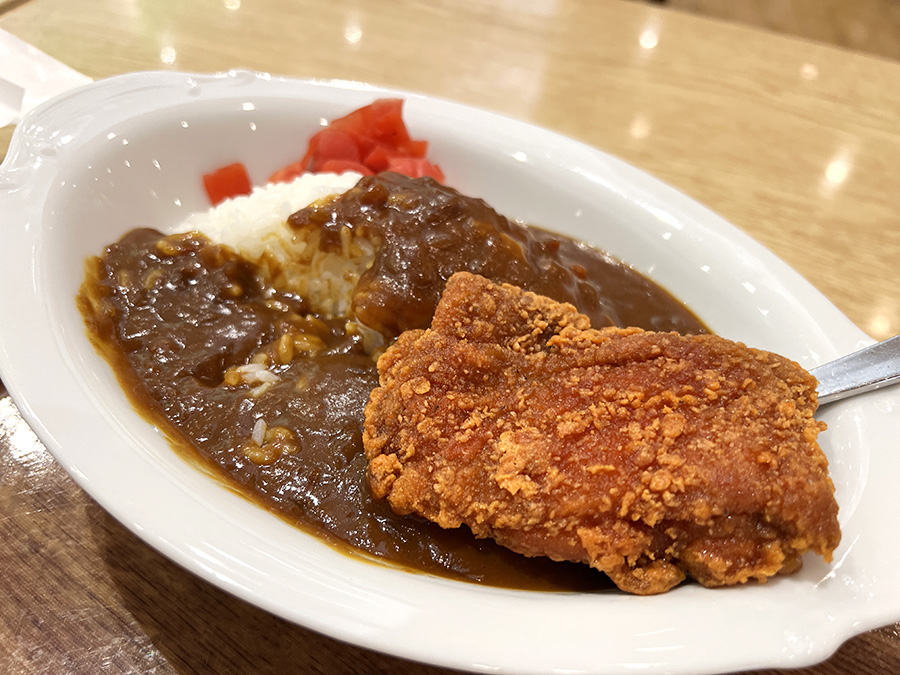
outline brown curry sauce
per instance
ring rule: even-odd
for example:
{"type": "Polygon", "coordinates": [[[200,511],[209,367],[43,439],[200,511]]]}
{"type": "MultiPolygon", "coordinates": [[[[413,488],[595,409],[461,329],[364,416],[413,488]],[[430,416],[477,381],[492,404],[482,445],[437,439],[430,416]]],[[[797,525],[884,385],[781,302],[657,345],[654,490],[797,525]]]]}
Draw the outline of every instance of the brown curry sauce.
{"type": "MultiPolygon", "coordinates": [[[[210,469],[240,493],[343,550],[356,551],[420,571],[498,586],[547,590],[608,589],[608,580],[586,566],[525,558],[462,530],[444,530],[420,518],[398,516],[369,493],[361,435],[364,407],[378,379],[375,363],[345,319],[313,315],[304,299],[271,287],[258,267],[198,234],[165,236],[154,230],[136,229],[89,262],[78,302],[93,343],[110,364],[136,408],[169,436],[174,447],[210,469]],[[264,363],[268,381],[248,384],[234,375],[249,363],[264,363]]],[[[704,325],[666,291],[600,251],[564,237],[506,220],[481,201],[465,197],[428,179],[410,180],[390,173],[364,179],[343,197],[302,210],[288,219],[292,227],[322,227],[324,246],[335,245],[341,227],[357,228],[379,246],[374,265],[361,278],[354,297],[355,315],[390,338],[409,328],[427,327],[447,277],[464,269],[575,304],[596,326],[614,324],[687,333],[705,332],[704,325]]]]}

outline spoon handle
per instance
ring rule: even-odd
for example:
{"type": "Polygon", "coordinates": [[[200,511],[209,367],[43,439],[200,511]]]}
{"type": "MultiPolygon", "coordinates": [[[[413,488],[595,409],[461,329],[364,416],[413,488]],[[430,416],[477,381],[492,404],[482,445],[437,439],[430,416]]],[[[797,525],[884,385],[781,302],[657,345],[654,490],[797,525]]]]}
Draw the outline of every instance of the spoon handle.
{"type": "Polygon", "coordinates": [[[812,369],[811,374],[819,381],[818,392],[818,400],[820,405],[872,390],[895,383],[900,382],[900,335],[898,335],[812,369]]]}

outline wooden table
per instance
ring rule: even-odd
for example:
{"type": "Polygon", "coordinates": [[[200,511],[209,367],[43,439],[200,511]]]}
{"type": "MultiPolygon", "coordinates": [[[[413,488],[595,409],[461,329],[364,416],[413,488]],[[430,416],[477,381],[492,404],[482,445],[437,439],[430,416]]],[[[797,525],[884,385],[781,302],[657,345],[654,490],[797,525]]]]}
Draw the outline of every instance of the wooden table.
{"type": "MultiPolygon", "coordinates": [[[[212,71],[241,67],[294,76],[359,80],[452,98],[555,129],[619,156],[685,191],[752,235],[795,268],[873,338],[883,339],[900,331],[900,291],[895,272],[900,253],[897,197],[900,192],[900,64],[640,4],[586,0],[381,1],[201,0],[189,2],[30,0],[0,6],[0,26],[93,78],[146,68],[212,71]]],[[[442,671],[344,645],[273,617],[190,575],[141,542],[74,485],[23,421],[10,397],[0,388],[0,673],[192,672],[207,673],[437,673],[442,671]]],[[[899,623],[852,639],[824,664],[801,672],[818,674],[900,672],[899,623]]],[[[12,129],[0,129],[0,148],[6,149],[12,129]]]]}

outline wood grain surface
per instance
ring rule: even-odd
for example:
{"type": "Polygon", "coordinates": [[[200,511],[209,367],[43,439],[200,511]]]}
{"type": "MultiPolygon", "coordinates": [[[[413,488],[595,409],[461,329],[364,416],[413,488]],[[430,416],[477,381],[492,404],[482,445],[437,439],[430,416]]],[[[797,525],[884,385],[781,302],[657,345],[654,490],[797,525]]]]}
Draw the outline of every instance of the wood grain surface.
{"type": "MultiPolygon", "coordinates": [[[[482,107],[551,128],[613,153],[686,192],[750,234],[794,267],[869,335],[881,340],[900,331],[900,284],[896,284],[896,261],[900,252],[900,173],[896,169],[900,155],[900,63],[643,4],[584,0],[381,0],[378,4],[356,0],[200,0],[188,3],[172,0],[29,0],[0,15],[1,27],[95,79],[133,70],[164,69],[206,71],[245,68],[295,76],[350,79],[418,91],[482,107]]],[[[270,616],[191,575],[137,539],[78,488],[30,430],[8,394],[0,393],[0,673],[449,673],[345,645],[270,616]]],[[[900,623],[850,639],[824,664],[794,672],[818,675],[900,673],[900,623]]],[[[0,130],[0,153],[8,146],[11,128],[0,130]]]]}
{"type": "Polygon", "coordinates": [[[768,0],[740,0],[729,2],[718,0],[662,0],[667,7],[705,16],[717,17],[744,24],[893,59],[900,59],[900,4],[895,0],[768,0]]]}

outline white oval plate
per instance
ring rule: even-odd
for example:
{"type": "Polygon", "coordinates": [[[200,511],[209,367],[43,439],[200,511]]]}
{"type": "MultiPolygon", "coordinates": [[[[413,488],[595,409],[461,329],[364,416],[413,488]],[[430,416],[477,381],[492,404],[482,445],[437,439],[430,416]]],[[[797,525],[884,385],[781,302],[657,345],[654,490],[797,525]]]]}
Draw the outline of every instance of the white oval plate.
{"type": "Polygon", "coordinates": [[[134,226],[171,227],[207,205],[199,176],[228,162],[243,160],[256,182],[301,155],[307,138],[321,123],[384,95],[402,96],[412,135],[431,141],[431,156],[444,168],[449,183],[468,194],[485,197],[499,212],[592,242],[644,272],[682,299],[717,333],[787,355],[810,367],[870,342],[842,314],[782,262],[732,226],[688,198],[630,166],[583,144],[517,121],[440,100],[353,83],[288,80],[246,72],[204,75],[163,72],[126,75],[88,85],[40,107],[19,124],[0,172],[0,318],[0,374],[25,417],[65,469],[103,507],[152,546],[210,582],[280,616],[343,640],[416,660],[484,672],[547,673],[704,673],[755,667],[797,667],[825,658],[848,636],[900,619],[900,540],[889,531],[896,505],[900,395],[895,388],[830,407],[821,415],[831,427],[821,438],[837,489],[844,540],[831,565],[810,557],[801,573],[758,586],[710,591],[690,583],[657,597],[525,592],[483,587],[406,572],[344,555],[228,491],[173,453],[162,436],[133,411],[107,365],[90,346],[74,302],[85,260],[134,226]]]}

